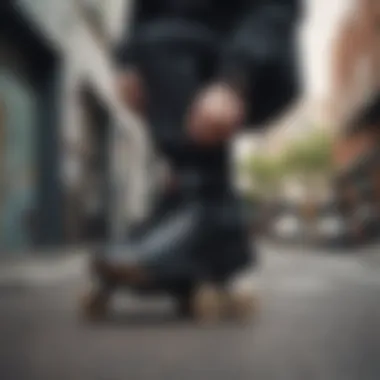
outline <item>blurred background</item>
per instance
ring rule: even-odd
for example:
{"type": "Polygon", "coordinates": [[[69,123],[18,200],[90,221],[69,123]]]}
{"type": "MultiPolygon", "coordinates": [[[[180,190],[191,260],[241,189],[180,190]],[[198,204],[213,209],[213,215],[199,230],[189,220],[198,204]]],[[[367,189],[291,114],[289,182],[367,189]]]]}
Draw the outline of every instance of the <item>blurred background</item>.
{"type": "Polygon", "coordinates": [[[304,95],[284,117],[274,122],[262,136],[251,136],[241,140],[238,151],[239,184],[254,204],[258,201],[260,211],[253,219],[262,232],[269,236],[289,241],[301,241],[312,244],[336,246],[348,248],[375,242],[379,234],[379,160],[378,128],[380,107],[378,94],[379,62],[379,50],[378,27],[379,7],[377,2],[365,1],[307,1],[310,12],[300,37],[302,52],[305,86],[304,95]]]}
{"type": "MultiPolygon", "coordinates": [[[[1,6],[1,70],[0,74],[1,176],[0,251],[15,254],[44,247],[85,244],[103,240],[115,225],[137,217],[152,192],[148,190],[149,167],[143,159],[142,151],[148,149],[137,135],[139,129],[119,103],[113,92],[111,50],[128,20],[125,8],[133,6],[132,2],[120,0],[20,1],[5,2],[1,6]],[[119,213],[114,215],[115,202],[119,213]]],[[[264,133],[241,136],[235,144],[236,183],[245,194],[251,213],[253,230],[267,238],[311,243],[352,246],[371,242],[376,239],[379,226],[379,188],[377,127],[378,119],[378,63],[377,16],[371,9],[371,2],[342,0],[326,1],[308,0],[306,17],[300,36],[304,82],[304,95],[279,119],[266,128],[264,133]]]]}
{"type": "Polygon", "coordinates": [[[125,224],[143,216],[154,194],[155,155],[136,120],[122,106],[114,93],[111,51],[125,26],[134,2],[128,0],[2,0],[0,6],[0,334],[0,379],[109,379],[158,377],[183,378],[180,369],[196,379],[203,373],[208,380],[214,376],[210,368],[223,367],[215,376],[266,379],[378,380],[380,375],[377,355],[380,351],[378,294],[380,290],[380,94],[380,8],[377,0],[305,0],[307,12],[299,38],[302,53],[303,95],[287,112],[261,132],[239,136],[234,144],[235,184],[244,194],[251,219],[252,234],[258,238],[263,256],[263,269],[255,284],[264,296],[264,319],[251,334],[212,331],[206,336],[189,328],[179,331],[166,326],[144,329],[150,322],[137,315],[129,323],[135,330],[106,328],[94,333],[79,329],[72,319],[78,284],[83,272],[83,254],[87,247],[123,233],[125,224]],[[144,368],[136,364],[145,360],[150,366],[144,368]]]}
{"type": "MultiPolygon", "coordinates": [[[[136,141],[124,131],[131,125],[113,94],[113,80],[110,58],[111,50],[124,27],[125,7],[131,6],[128,1],[34,1],[3,1],[0,8],[1,46],[0,50],[1,132],[1,209],[0,250],[5,253],[17,254],[42,247],[56,247],[64,245],[80,244],[104,240],[110,229],[112,189],[123,183],[126,173],[121,173],[119,182],[112,181],[114,173],[112,162],[113,154],[124,150],[132,155],[132,161],[138,161],[139,155],[133,151],[136,141]]],[[[125,162],[130,168],[133,162],[125,162]]],[[[129,160],[125,157],[118,162],[129,160]]]]}

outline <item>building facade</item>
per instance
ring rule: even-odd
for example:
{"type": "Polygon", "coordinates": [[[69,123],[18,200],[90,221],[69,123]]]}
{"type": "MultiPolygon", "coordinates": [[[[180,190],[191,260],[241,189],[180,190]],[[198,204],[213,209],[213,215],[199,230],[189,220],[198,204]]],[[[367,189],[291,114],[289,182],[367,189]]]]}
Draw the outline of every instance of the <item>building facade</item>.
{"type": "Polygon", "coordinates": [[[354,7],[342,26],[336,40],[334,55],[334,63],[332,69],[332,91],[333,117],[339,129],[339,133],[335,144],[336,184],[342,209],[358,238],[364,239],[378,234],[380,223],[380,191],[379,187],[380,171],[380,71],[380,36],[378,32],[378,27],[380,20],[380,7],[378,1],[370,0],[357,0],[354,7]]]}
{"type": "Polygon", "coordinates": [[[59,91],[62,71],[61,66],[62,61],[59,47],[50,40],[43,30],[39,29],[26,4],[20,1],[1,5],[0,20],[0,90],[2,143],[1,172],[1,226],[0,239],[1,251],[15,251],[27,249],[32,245],[49,244],[62,241],[61,192],[57,170],[59,160],[58,137],[59,112],[57,110],[60,100],[59,91]]]}
{"type": "Polygon", "coordinates": [[[144,143],[144,138],[137,127],[137,123],[118,100],[113,91],[113,75],[111,57],[112,46],[128,21],[128,7],[133,5],[131,1],[117,0],[100,1],[94,0],[19,0],[1,7],[0,58],[0,122],[2,141],[1,174],[2,178],[0,252],[23,251],[43,246],[91,241],[96,237],[104,238],[110,233],[109,228],[113,209],[123,209],[123,219],[131,204],[138,205],[142,203],[131,199],[132,191],[125,193],[126,179],[133,175],[137,181],[127,181],[137,187],[139,170],[144,143]],[[117,207],[110,201],[115,199],[115,189],[119,185],[124,199],[118,199],[117,207]]]}

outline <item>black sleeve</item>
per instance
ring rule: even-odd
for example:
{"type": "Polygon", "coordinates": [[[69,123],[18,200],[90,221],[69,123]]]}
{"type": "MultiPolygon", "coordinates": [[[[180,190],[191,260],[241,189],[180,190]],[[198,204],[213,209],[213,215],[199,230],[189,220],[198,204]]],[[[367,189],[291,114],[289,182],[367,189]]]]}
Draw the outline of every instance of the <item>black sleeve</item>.
{"type": "Polygon", "coordinates": [[[219,74],[222,79],[238,87],[244,95],[249,106],[249,123],[260,124],[265,122],[270,118],[277,116],[299,93],[299,78],[297,46],[297,26],[302,12],[301,7],[301,0],[247,0],[246,5],[226,45],[221,57],[219,74]]]}

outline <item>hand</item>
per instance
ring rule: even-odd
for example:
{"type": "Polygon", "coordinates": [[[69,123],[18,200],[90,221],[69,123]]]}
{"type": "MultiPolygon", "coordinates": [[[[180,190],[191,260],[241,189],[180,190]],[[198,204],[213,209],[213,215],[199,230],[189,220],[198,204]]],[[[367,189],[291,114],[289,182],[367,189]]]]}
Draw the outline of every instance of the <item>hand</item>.
{"type": "Polygon", "coordinates": [[[123,103],[134,112],[140,116],[142,116],[144,113],[146,105],[146,96],[142,77],[138,71],[134,69],[130,69],[123,71],[116,76],[116,81],[115,85],[117,94],[123,103]]]}
{"type": "Polygon", "coordinates": [[[196,98],[191,108],[188,116],[187,125],[190,136],[196,141],[201,144],[213,145],[227,140],[233,136],[244,121],[245,117],[245,106],[241,97],[232,88],[227,85],[222,83],[218,83],[211,86],[200,92],[196,98]]]}

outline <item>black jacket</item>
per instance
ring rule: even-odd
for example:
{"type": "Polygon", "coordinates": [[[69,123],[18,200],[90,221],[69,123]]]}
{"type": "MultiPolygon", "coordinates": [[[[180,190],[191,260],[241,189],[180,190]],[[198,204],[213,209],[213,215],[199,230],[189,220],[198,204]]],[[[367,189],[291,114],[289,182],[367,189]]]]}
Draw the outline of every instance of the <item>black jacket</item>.
{"type": "Polygon", "coordinates": [[[298,94],[300,86],[296,37],[298,22],[302,13],[300,0],[136,0],[132,28],[128,28],[129,37],[123,37],[116,50],[116,61],[121,64],[137,62],[145,44],[170,44],[179,48],[188,48],[197,49],[200,54],[206,54],[214,59],[213,76],[229,81],[240,86],[251,106],[249,124],[260,125],[278,115],[298,94]]]}

